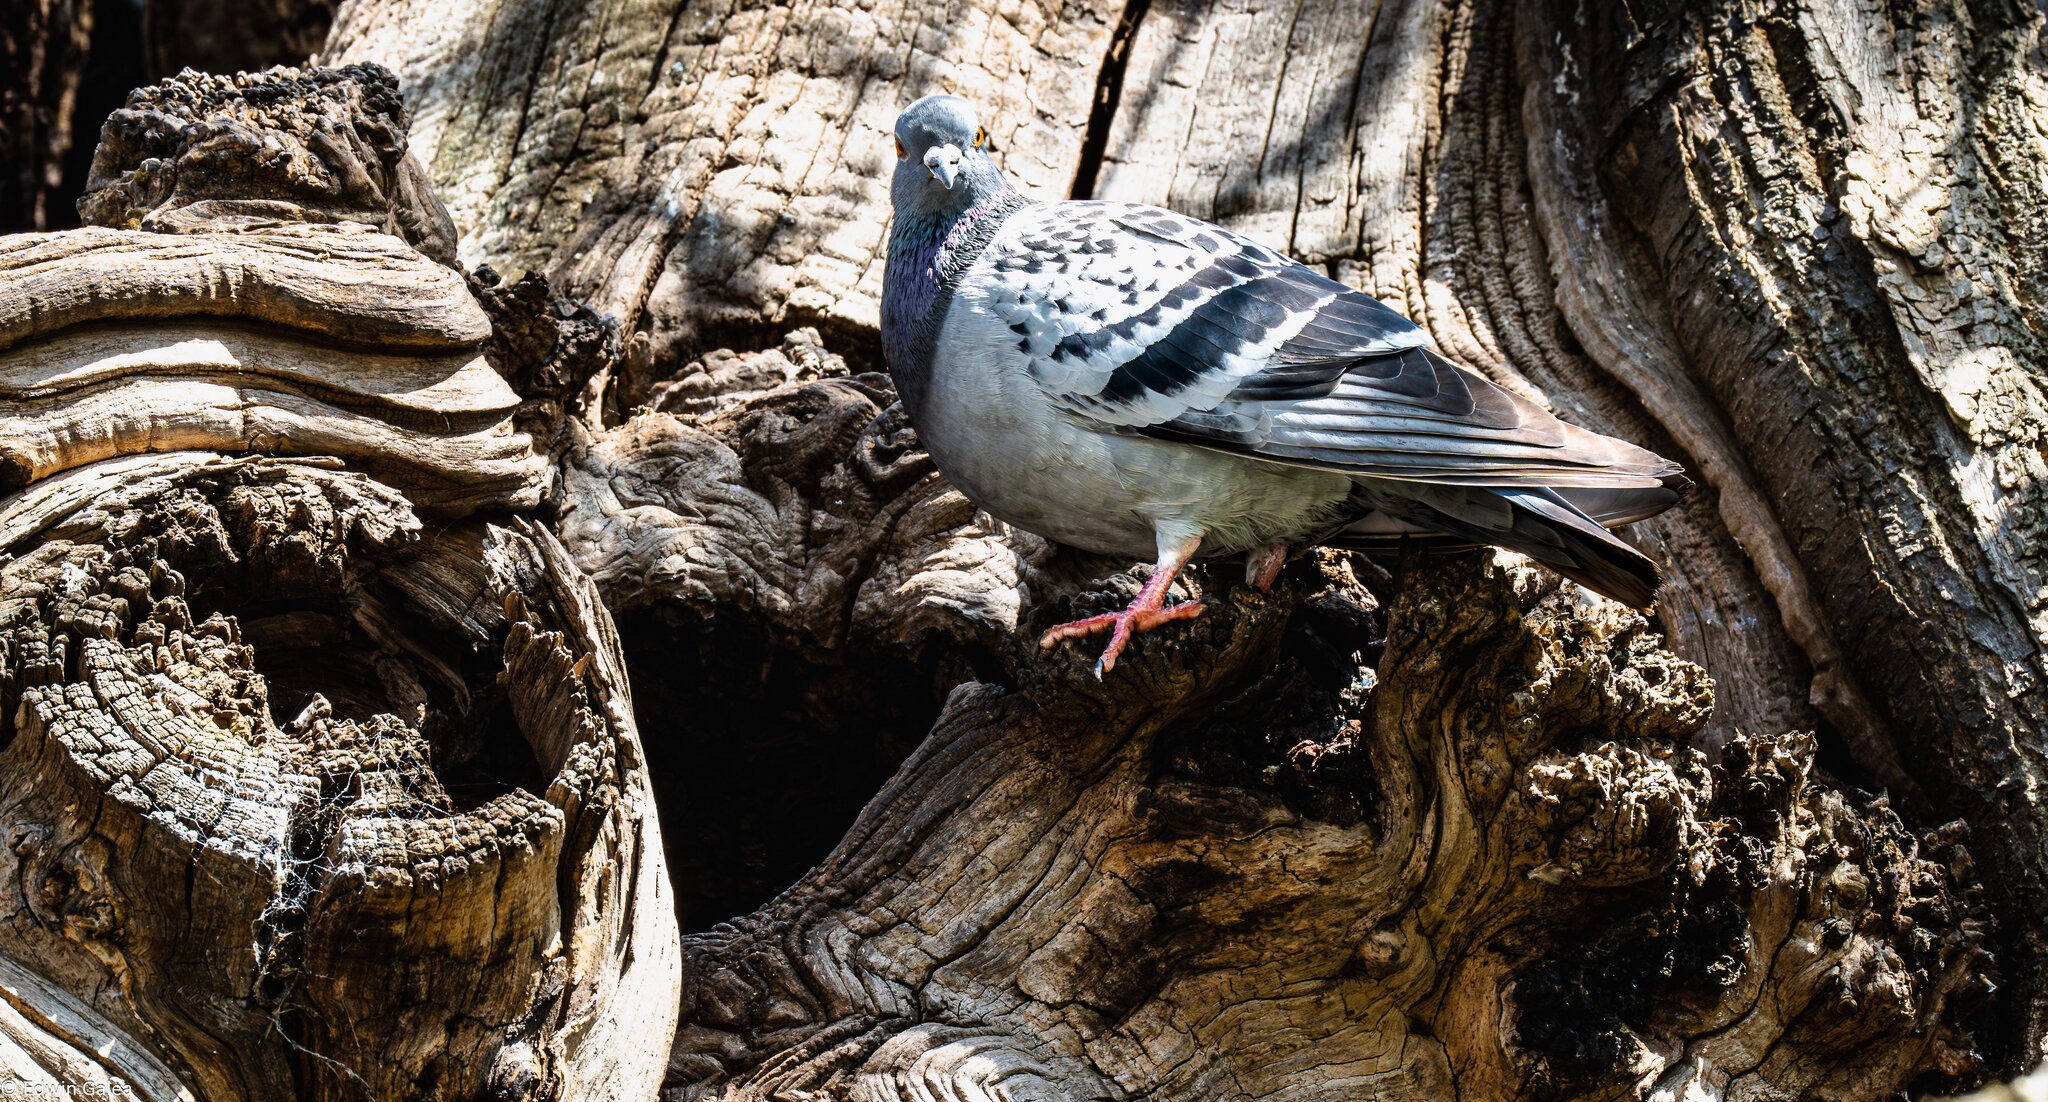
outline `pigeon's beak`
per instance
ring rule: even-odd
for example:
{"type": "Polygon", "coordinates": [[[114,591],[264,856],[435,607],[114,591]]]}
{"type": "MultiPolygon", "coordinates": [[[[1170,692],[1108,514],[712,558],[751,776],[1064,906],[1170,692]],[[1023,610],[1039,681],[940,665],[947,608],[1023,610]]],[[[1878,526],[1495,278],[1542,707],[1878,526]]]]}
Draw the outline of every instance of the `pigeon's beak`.
{"type": "Polygon", "coordinates": [[[949,143],[933,147],[924,155],[924,164],[934,179],[950,190],[954,187],[958,177],[962,154],[958,147],[949,143]]]}

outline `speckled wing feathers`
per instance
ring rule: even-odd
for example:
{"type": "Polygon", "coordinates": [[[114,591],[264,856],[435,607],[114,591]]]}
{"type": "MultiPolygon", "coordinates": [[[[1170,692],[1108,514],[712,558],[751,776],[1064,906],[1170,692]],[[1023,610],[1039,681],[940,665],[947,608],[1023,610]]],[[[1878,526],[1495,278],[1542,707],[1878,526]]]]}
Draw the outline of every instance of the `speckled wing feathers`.
{"type": "Polygon", "coordinates": [[[1028,372],[1056,407],[1109,429],[1175,439],[1274,461],[1389,479],[1469,485],[1609,488],[1657,486],[1677,472],[1675,466],[1643,449],[1568,425],[1536,405],[1430,352],[1426,333],[1381,303],[1242,237],[1156,208],[1089,201],[1042,205],[1021,213],[991,242],[976,280],[978,297],[1015,332],[1028,372]]]}

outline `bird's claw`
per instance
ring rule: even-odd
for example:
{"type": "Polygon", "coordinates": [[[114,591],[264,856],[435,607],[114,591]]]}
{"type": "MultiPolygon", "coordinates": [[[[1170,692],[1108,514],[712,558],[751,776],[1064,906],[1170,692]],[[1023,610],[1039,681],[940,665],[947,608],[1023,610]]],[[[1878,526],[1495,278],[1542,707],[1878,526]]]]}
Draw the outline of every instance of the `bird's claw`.
{"type": "Polygon", "coordinates": [[[1194,618],[1202,614],[1207,606],[1203,601],[1193,600],[1166,607],[1146,607],[1136,602],[1120,612],[1103,614],[1055,626],[1040,636],[1041,649],[1050,649],[1065,640],[1082,638],[1105,631],[1111,631],[1111,639],[1095,665],[1095,675],[1099,679],[1115,666],[1116,660],[1132,636],[1169,622],[1194,618]]]}

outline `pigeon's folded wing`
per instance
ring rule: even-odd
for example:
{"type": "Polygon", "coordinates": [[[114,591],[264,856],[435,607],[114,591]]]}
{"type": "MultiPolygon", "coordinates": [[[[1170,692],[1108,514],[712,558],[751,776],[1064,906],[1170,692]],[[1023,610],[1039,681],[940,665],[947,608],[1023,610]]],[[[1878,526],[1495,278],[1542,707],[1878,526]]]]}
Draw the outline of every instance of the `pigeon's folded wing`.
{"type": "Polygon", "coordinates": [[[1636,446],[1569,425],[1533,403],[1433,353],[1425,333],[1382,303],[1242,237],[1156,208],[1103,203],[1048,204],[990,243],[977,296],[1016,333],[1031,376],[1055,406],[1110,430],[1175,439],[1272,461],[1405,481],[1501,487],[1620,488],[1684,485],[1676,465],[1636,446]]]}

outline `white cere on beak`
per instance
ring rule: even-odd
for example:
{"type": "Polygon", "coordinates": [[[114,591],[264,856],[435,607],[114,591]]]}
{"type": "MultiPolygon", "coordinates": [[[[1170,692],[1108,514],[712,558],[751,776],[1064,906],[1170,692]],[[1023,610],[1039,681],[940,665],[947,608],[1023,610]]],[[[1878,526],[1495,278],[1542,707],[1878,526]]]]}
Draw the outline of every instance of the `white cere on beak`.
{"type": "Polygon", "coordinates": [[[955,145],[949,143],[935,146],[924,155],[923,163],[933,177],[949,190],[953,188],[959,175],[959,168],[962,158],[961,150],[955,145]]]}

